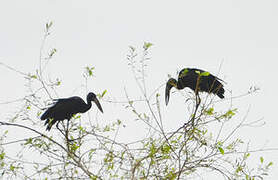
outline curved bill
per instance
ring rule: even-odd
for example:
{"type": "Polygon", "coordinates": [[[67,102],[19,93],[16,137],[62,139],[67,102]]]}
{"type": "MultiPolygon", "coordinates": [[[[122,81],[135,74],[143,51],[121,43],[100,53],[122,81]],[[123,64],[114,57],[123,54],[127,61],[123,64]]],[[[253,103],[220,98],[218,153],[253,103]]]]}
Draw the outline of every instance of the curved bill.
{"type": "Polygon", "coordinates": [[[101,112],[103,113],[102,107],[101,106],[97,98],[96,98],[93,100],[96,105],[101,112]]]}
{"type": "Polygon", "coordinates": [[[165,95],[165,101],[167,107],[169,101],[170,95],[170,90],[173,86],[169,83],[166,84],[165,95]]]}

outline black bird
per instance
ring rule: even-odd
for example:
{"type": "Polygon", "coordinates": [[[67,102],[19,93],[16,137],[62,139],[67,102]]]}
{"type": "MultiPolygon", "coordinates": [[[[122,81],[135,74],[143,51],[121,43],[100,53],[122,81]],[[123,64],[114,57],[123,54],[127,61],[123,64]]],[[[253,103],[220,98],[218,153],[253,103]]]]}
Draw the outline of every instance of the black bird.
{"type": "Polygon", "coordinates": [[[55,99],[55,104],[47,109],[43,115],[41,116],[41,120],[46,120],[45,123],[47,126],[46,130],[50,130],[53,125],[58,121],[56,125],[59,130],[58,126],[59,122],[64,120],[65,119],[70,120],[74,114],[80,113],[84,113],[90,109],[92,105],[91,101],[94,101],[100,111],[103,113],[102,107],[101,106],[95,94],[91,92],[87,95],[87,103],[85,103],[83,99],[77,96],[72,97],[68,98],[59,99],[55,99]]]}
{"type": "Polygon", "coordinates": [[[219,81],[223,81],[222,80],[206,71],[200,69],[192,68],[186,68],[184,69],[183,69],[179,72],[178,81],[176,79],[172,78],[169,79],[166,85],[165,95],[165,99],[166,105],[167,105],[169,101],[170,91],[172,87],[174,87],[179,90],[188,87],[194,91],[196,95],[198,95],[198,91],[203,92],[211,93],[215,94],[222,99],[224,98],[224,91],[223,84],[219,81]],[[198,81],[198,86],[197,84],[198,81]],[[197,89],[195,88],[198,87],[197,89]]]}

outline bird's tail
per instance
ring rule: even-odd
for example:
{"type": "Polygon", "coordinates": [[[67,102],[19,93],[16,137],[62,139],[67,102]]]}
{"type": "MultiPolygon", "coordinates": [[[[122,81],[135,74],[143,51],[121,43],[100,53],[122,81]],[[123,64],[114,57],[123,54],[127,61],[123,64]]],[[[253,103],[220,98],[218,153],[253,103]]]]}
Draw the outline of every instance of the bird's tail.
{"type": "Polygon", "coordinates": [[[46,120],[44,125],[47,125],[46,130],[49,131],[50,131],[51,127],[56,123],[56,120],[52,119],[48,119],[46,120]]]}
{"type": "Polygon", "coordinates": [[[50,130],[52,126],[53,125],[48,124],[46,128],[46,131],[50,131],[50,130]]]}
{"type": "Polygon", "coordinates": [[[221,87],[217,92],[217,96],[222,99],[224,98],[224,93],[225,91],[223,87],[221,87]]]}
{"type": "Polygon", "coordinates": [[[39,118],[42,120],[44,120],[48,118],[48,111],[47,111],[39,118]]]}

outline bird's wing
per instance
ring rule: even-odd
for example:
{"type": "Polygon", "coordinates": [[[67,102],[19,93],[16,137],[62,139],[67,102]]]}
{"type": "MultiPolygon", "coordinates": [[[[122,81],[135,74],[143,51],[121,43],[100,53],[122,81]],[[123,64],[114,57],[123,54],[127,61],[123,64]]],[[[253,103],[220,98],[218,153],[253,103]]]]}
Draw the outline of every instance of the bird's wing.
{"type": "Polygon", "coordinates": [[[187,75],[188,71],[189,73],[189,68],[185,68],[183,69],[179,72],[178,79],[182,78],[187,75]]]}
{"type": "Polygon", "coordinates": [[[65,98],[55,99],[54,101],[54,105],[48,108],[45,113],[41,116],[41,120],[52,118],[55,116],[57,116],[57,113],[61,114],[58,116],[62,116],[68,114],[75,114],[79,112],[82,107],[85,103],[80,97],[74,96],[76,97],[65,98]]]}
{"type": "Polygon", "coordinates": [[[177,77],[182,78],[187,76],[192,77],[197,77],[197,72],[204,73],[202,72],[206,72],[200,69],[194,68],[185,68],[183,69],[179,72],[179,76],[177,77]]]}
{"type": "Polygon", "coordinates": [[[197,73],[199,71],[201,73],[205,72],[206,71],[196,68],[189,68],[191,72],[197,73]]]}
{"type": "Polygon", "coordinates": [[[223,80],[215,76],[216,79],[226,84],[228,83],[223,80]]]}
{"type": "MultiPolygon", "coordinates": [[[[206,71],[196,68],[186,68],[190,70],[189,71],[193,73],[194,71],[195,73],[199,71],[201,73],[206,72],[206,71]]],[[[225,81],[221,79],[216,76],[214,76],[214,75],[210,73],[209,76],[211,78],[213,78],[222,82],[227,83],[225,81]]]]}
{"type": "MultiPolygon", "coordinates": [[[[215,79],[220,81],[226,83],[225,81],[221,79],[216,76],[214,76],[214,75],[210,73],[209,75],[211,78],[215,78],[215,79]]],[[[201,73],[206,72],[206,71],[200,69],[194,68],[191,69],[195,71],[195,72],[198,71],[201,73]]]]}
{"type": "Polygon", "coordinates": [[[68,114],[71,114],[72,115],[77,113],[80,112],[80,108],[81,110],[83,103],[84,105],[84,101],[79,97],[75,96],[76,97],[72,97],[65,99],[59,99],[58,103],[62,105],[61,110],[62,111],[63,111],[68,114]]]}
{"type": "Polygon", "coordinates": [[[83,99],[77,96],[73,96],[75,97],[72,97],[64,99],[58,99],[60,100],[56,103],[59,103],[63,105],[63,109],[68,112],[71,112],[73,114],[79,113],[81,108],[83,108],[84,104],[86,104],[83,100],[83,99]]]}

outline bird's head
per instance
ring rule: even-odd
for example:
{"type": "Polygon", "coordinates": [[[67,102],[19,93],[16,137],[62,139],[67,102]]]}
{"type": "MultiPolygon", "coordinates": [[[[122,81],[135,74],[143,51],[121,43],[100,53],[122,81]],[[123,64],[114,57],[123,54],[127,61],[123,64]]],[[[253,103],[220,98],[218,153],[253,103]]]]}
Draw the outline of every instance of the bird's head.
{"type": "Polygon", "coordinates": [[[168,104],[170,96],[170,91],[172,87],[178,88],[177,87],[177,80],[173,78],[170,78],[167,82],[166,87],[165,94],[165,98],[166,106],[168,104]]]}
{"type": "Polygon", "coordinates": [[[103,113],[102,107],[101,106],[98,100],[96,95],[94,93],[90,92],[87,96],[87,101],[90,102],[88,101],[93,101],[101,112],[103,113]]]}

